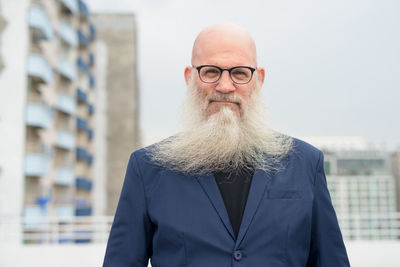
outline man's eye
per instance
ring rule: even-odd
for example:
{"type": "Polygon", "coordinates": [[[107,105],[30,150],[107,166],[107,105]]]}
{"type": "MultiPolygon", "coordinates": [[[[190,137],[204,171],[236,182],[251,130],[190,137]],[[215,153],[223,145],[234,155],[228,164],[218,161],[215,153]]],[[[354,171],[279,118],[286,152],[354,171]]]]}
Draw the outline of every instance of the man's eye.
{"type": "Polygon", "coordinates": [[[219,70],[215,69],[205,69],[203,72],[203,76],[207,77],[211,77],[213,78],[218,76],[219,74],[219,70]]]}
{"type": "Polygon", "coordinates": [[[249,73],[248,75],[248,72],[239,70],[236,70],[232,72],[232,76],[233,75],[236,77],[241,77],[245,78],[248,77],[249,73]]]}
{"type": "Polygon", "coordinates": [[[216,74],[219,72],[216,70],[212,69],[210,70],[206,70],[206,72],[204,73],[209,74],[216,74]]]}
{"type": "Polygon", "coordinates": [[[241,71],[236,71],[232,73],[235,75],[246,75],[246,73],[241,71]]]}

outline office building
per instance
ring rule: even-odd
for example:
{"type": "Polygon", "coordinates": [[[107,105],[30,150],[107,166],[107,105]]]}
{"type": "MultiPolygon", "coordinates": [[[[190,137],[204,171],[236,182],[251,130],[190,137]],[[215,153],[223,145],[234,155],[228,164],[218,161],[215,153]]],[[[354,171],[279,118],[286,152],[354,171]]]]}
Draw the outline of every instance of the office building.
{"type": "Polygon", "coordinates": [[[333,204],[341,225],[343,234],[346,239],[396,239],[400,237],[397,231],[397,222],[395,217],[396,207],[396,200],[395,181],[391,171],[390,160],[389,153],[384,151],[370,150],[342,150],[340,151],[325,151],[324,169],[327,176],[328,187],[330,192],[333,204]]]}
{"type": "Polygon", "coordinates": [[[392,172],[394,176],[395,180],[395,184],[397,200],[397,211],[400,212],[400,149],[395,152],[392,153],[391,158],[392,168],[392,172]]]}

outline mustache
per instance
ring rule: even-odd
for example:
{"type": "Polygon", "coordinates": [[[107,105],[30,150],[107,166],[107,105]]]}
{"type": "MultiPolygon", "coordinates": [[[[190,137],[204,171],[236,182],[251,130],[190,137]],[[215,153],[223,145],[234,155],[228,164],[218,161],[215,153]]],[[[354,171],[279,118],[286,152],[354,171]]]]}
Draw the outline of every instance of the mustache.
{"type": "Polygon", "coordinates": [[[214,93],[211,95],[207,96],[207,100],[209,104],[210,103],[214,101],[227,101],[235,103],[239,105],[241,105],[242,101],[243,100],[239,97],[232,94],[224,94],[218,93],[214,93]]]}

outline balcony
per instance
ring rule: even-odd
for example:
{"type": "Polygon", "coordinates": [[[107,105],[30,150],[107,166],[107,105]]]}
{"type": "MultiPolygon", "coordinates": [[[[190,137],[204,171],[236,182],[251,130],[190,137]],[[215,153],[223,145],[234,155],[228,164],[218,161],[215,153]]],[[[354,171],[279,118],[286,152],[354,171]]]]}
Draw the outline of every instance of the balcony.
{"type": "Polygon", "coordinates": [[[90,191],[92,188],[92,181],[89,180],[84,177],[78,177],[77,179],[76,177],[75,184],[77,189],[82,189],[90,191]]]}
{"type": "Polygon", "coordinates": [[[76,95],[78,101],[84,103],[88,102],[87,101],[87,94],[79,88],[77,88],[76,95]]]}
{"type": "Polygon", "coordinates": [[[24,221],[24,229],[28,229],[37,228],[41,227],[46,221],[47,219],[48,213],[46,209],[38,205],[28,205],[26,206],[25,206],[23,211],[24,221]]]}
{"type": "Polygon", "coordinates": [[[90,141],[91,140],[93,139],[93,130],[91,129],[87,129],[87,135],[90,141]]]}
{"type": "Polygon", "coordinates": [[[87,6],[82,0],[78,0],[79,9],[81,16],[87,20],[89,19],[89,11],[87,6]]]}
{"type": "Polygon", "coordinates": [[[75,175],[73,171],[73,170],[66,168],[60,168],[56,171],[55,184],[66,186],[69,186],[74,184],[75,180],[75,175]]]}
{"type": "Polygon", "coordinates": [[[89,140],[92,140],[94,135],[93,133],[94,133],[92,129],[88,129],[87,132],[87,133],[89,140]]]}
{"type": "Polygon", "coordinates": [[[75,211],[74,206],[70,205],[66,205],[64,206],[59,206],[55,208],[55,215],[58,217],[62,217],[69,218],[69,220],[73,220],[72,219],[71,217],[75,215],[75,211]]]}
{"type": "Polygon", "coordinates": [[[72,13],[74,14],[75,13],[78,11],[78,4],[77,0],[59,0],[60,3],[67,9],[72,13]]]}
{"type": "Polygon", "coordinates": [[[94,65],[95,61],[95,57],[93,53],[91,51],[89,54],[89,65],[92,66],[94,65]]]}
{"type": "Polygon", "coordinates": [[[26,125],[34,127],[37,127],[45,129],[49,129],[51,125],[52,119],[52,115],[49,107],[44,105],[44,104],[35,103],[31,103],[26,105],[26,125]]]}
{"type": "Polygon", "coordinates": [[[79,69],[83,72],[88,74],[90,72],[89,70],[89,66],[85,63],[81,57],[80,56],[77,60],[77,65],[79,69]]]}
{"type": "Polygon", "coordinates": [[[86,37],[84,33],[80,30],[78,30],[78,38],[80,43],[83,47],[87,47],[89,45],[89,41],[88,37],[86,37]]]}
{"type": "Polygon", "coordinates": [[[93,115],[94,113],[94,108],[93,104],[89,104],[88,102],[88,111],[90,115],[93,115]]]}
{"type": "Polygon", "coordinates": [[[90,207],[82,207],[78,208],[78,206],[75,210],[75,216],[90,216],[92,213],[92,208],[90,207]]]}
{"type": "Polygon", "coordinates": [[[79,159],[82,160],[86,160],[87,157],[87,153],[85,149],[81,147],[77,147],[76,150],[76,157],[79,161],[79,159]]]}
{"type": "Polygon", "coordinates": [[[89,165],[92,165],[94,157],[88,153],[86,151],[86,160],[89,165]]]}
{"type": "Polygon", "coordinates": [[[84,119],[78,117],[77,120],[77,127],[79,130],[86,131],[88,128],[87,121],[84,119]]]}
{"type": "Polygon", "coordinates": [[[41,55],[37,54],[30,54],[28,55],[27,66],[27,72],[29,76],[39,79],[42,82],[48,84],[52,82],[53,80],[53,71],[47,60],[41,55]]]}
{"type": "Polygon", "coordinates": [[[52,26],[51,22],[44,9],[43,8],[38,6],[33,5],[29,8],[28,15],[28,24],[31,29],[35,32],[36,32],[38,37],[41,39],[49,40],[53,39],[54,35],[53,27],[52,26]]]}
{"type": "Polygon", "coordinates": [[[27,154],[25,155],[24,168],[24,172],[25,176],[35,176],[37,177],[46,175],[49,171],[50,167],[50,159],[47,157],[41,154],[27,154]]]}
{"type": "Polygon", "coordinates": [[[89,73],[89,86],[92,88],[96,87],[95,86],[95,79],[92,73],[90,71],[89,73]]]}
{"type": "Polygon", "coordinates": [[[77,243],[91,243],[92,241],[92,233],[88,230],[77,230],[75,233],[75,238],[74,242],[77,243]]]}
{"type": "Polygon", "coordinates": [[[71,81],[75,81],[77,78],[77,72],[75,66],[66,60],[63,60],[63,59],[59,61],[58,70],[61,75],[71,81]]]}
{"type": "Polygon", "coordinates": [[[75,205],[77,208],[88,207],[90,206],[90,203],[88,199],[77,198],[79,199],[75,199],[75,205]]]}
{"type": "Polygon", "coordinates": [[[89,27],[90,35],[90,39],[93,40],[96,38],[96,30],[94,25],[92,24],[91,23],[89,27]]]}
{"type": "Polygon", "coordinates": [[[58,131],[57,134],[56,141],[56,145],[60,148],[62,148],[68,150],[72,150],[75,146],[75,137],[73,133],[65,131],[58,131]]]}
{"type": "Polygon", "coordinates": [[[68,44],[73,47],[77,47],[78,43],[78,39],[77,32],[68,24],[64,22],[61,22],[59,25],[59,36],[68,44]]]}
{"type": "Polygon", "coordinates": [[[23,214],[24,214],[24,217],[34,217],[47,216],[47,212],[38,205],[27,205],[29,206],[25,206],[23,214]]]}
{"type": "Polygon", "coordinates": [[[76,102],[74,98],[68,95],[63,94],[59,94],[58,97],[58,99],[57,108],[61,111],[65,113],[70,115],[74,115],[76,111],[76,102]]]}

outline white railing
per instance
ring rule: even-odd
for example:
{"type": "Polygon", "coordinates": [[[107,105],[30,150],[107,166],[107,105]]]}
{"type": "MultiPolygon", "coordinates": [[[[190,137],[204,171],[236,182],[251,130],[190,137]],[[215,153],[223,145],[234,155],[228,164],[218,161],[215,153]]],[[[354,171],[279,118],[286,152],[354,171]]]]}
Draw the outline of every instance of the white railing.
{"type": "MultiPolygon", "coordinates": [[[[113,219],[113,216],[96,216],[52,217],[42,217],[32,218],[0,216],[0,243],[13,241],[18,243],[35,244],[82,243],[91,243],[106,244],[113,219]]],[[[342,233],[345,240],[400,240],[400,213],[388,213],[386,214],[354,214],[342,215],[338,214],[338,218],[342,233]]]]}
{"type": "Polygon", "coordinates": [[[113,218],[112,216],[74,216],[70,217],[18,217],[0,217],[0,242],[7,241],[18,241],[28,244],[36,243],[41,244],[68,243],[106,243],[108,238],[113,218]]]}
{"type": "Polygon", "coordinates": [[[389,240],[400,239],[400,212],[395,213],[369,214],[356,214],[338,215],[339,222],[344,239],[351,240],[389,240]]]}

